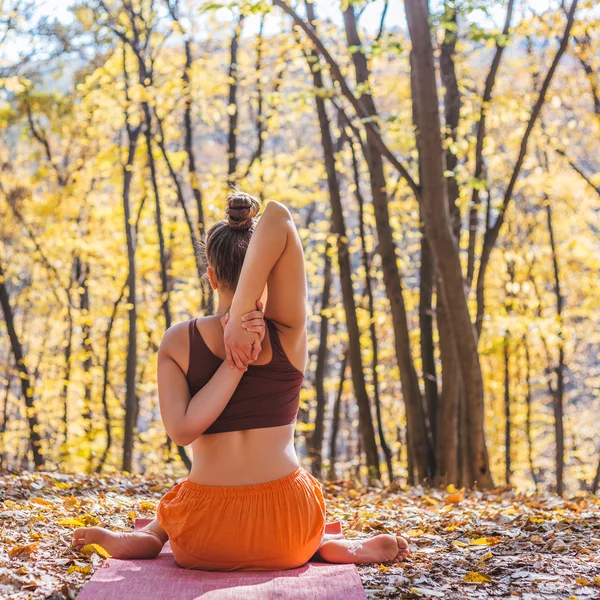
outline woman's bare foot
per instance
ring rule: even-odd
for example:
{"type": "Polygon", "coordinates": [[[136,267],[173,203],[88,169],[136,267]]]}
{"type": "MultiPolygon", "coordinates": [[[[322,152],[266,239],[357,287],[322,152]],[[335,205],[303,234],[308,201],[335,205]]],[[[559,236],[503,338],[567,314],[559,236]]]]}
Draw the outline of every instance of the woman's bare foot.
{"type": "Polygon", "coordinates": [[[131,559],[154,558],[159,554],[167,539],[163,540],[158,532],[146,528],[131,532],[115,532],[99,527],[77,528],[73,533],[73,545],[78,549],[88,544],[97,544],[104,548],[112,557],[120,559],[131,559]]]}
{"type": "Polygon", "coordinates": [[[325,541],[318,550],[319,554],[323,560],[333,563],[379,563],[405,559],[410,553],[407,541],[403,537],[387,534],[381,534],[365,540],[356,540],[338,539],[325,541]]]}

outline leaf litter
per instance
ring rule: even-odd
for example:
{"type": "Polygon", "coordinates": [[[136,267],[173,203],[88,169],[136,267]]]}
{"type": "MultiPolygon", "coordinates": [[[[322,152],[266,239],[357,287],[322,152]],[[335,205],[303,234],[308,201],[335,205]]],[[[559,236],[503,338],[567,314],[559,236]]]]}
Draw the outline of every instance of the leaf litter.
{"type": "MultiPolygon", "coordinates": [[[[358,566],[368,598],[449,599],[521,598],[525,600],[577,600],[600,599],[600,497],[579,493],[562,499],[555,496],[523,494],[506,487],[489,492],[415,487],[406,489],[396,484],[387,488],[364,487],[354,481],[324,483],[329,521],[341,520],[346,538],[361,539],[380,533],[404,534],[413,553],[402,563],[358,566]]],[[[76,527],[98,525],[117,531],[132,531],[135,517],[151,518],[162,495],[177,482],[173,478],[118,474],[94,475],[28,472],[17,475],[0,473],[0,598],[23,599],[73,599],[109,554],[100,546],[91,543],[78,551],[71,546],[71,533],[76,527]]]]}

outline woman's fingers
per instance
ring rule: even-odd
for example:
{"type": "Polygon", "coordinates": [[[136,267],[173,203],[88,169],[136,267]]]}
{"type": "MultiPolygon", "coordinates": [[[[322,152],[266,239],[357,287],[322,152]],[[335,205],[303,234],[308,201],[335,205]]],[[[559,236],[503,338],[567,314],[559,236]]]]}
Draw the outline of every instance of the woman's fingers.
{"type": "Polygon", "coordinates": [[[251,320],[262,320],[264,319],[264,315],[262,311],[256,310],[257,311],[252,311],[247,313],[242,316],[242,324],[251,320]]]}
{"type": "Polygon", "coordinates": [[[225,314],[220,320],[223,329],[224,329],[228,322],[230,317],[229,312],[225,314]]]}
{"type": "Polygon", "coordinates": [[[235,349],[231,349],[232,358],[236,368],[241,369],[239,370],[246,371],[247,369],[246,364],[245,364],[240,356],[236,351],[235,349]]]}
{"type": "Polygon", "coordinates": [[[228,345],[226,344],[225,346],[226,360],[230,368],[230,369],[234,369],[236,366],[233,360],[232,352],[231,351],[228,345]]]}
{"type": "Polygon", "coordinates": [[[249,331],[256,331],[256,328],[263,330],[265,329],[264,318],[255,318],[242,323],[243,328],[249,331]]]}
{"type": "Polygon", "coordinates": [[[262,349],[261,344],[259,340],[258,340],[253,343],[252,357],[253,361],[255,361],[258,357],[262,349]]]}

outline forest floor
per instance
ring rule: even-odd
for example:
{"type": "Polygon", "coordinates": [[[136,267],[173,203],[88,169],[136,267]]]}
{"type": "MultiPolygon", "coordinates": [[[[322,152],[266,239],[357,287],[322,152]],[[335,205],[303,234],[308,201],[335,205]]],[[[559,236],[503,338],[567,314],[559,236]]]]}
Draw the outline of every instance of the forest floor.
{"type": "MultiPolygon", "coordinates": [[[[438,489],[364,488],[349,482],[325,483],[329,520],[342,520],[346,537],[362,538],[377,532],[400,532],[409,540],[412,554],[405,562],[388,565],[359,566],[359,570],[368,598],[445,598],[449,599],[518,598],[529,600],[579,600],[600,598],[600,497],[580,494],[563,499],[550,495],[524,495],[507,488],[485,493],[438,489]]],[[[18,475],[0,474],[0,599],[46,598],[54,600],[74,598],[92,574],[105,560],[99,548],[86,553],[77,551],[70,546],[71,531],[82,524],[107,526],[115,530],[131,530],[136,517],[152,517],[159,498],[175,483],[172,479],[122,475],[98,476],[37,472],[18,475]]]]}

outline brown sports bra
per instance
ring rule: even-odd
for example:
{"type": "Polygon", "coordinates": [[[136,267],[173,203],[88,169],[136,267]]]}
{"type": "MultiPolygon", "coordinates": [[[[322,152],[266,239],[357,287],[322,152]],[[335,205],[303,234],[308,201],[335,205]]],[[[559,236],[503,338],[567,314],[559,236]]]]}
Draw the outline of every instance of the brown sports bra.
{"type": "MultiPolygon", "coordinates": [[[[203,434],[209,434],[260,428],[276,427],[293,423],[296,418],[299,406],[299,396],[304,374],[291,364],[281,344],[278,332],[273,322],[265,318],[269,333],[273,357],[269,363],[261,365],[250,364],[240,381],[228,404],[218,418],[203,434]]],[[[212,377],[223,361],[210,350],[201,335],[196,325],[197,319],[192,319],[189,323],[190,351],[188,372],[186,376],[191,395],[195,395],[212,377]]]]}

